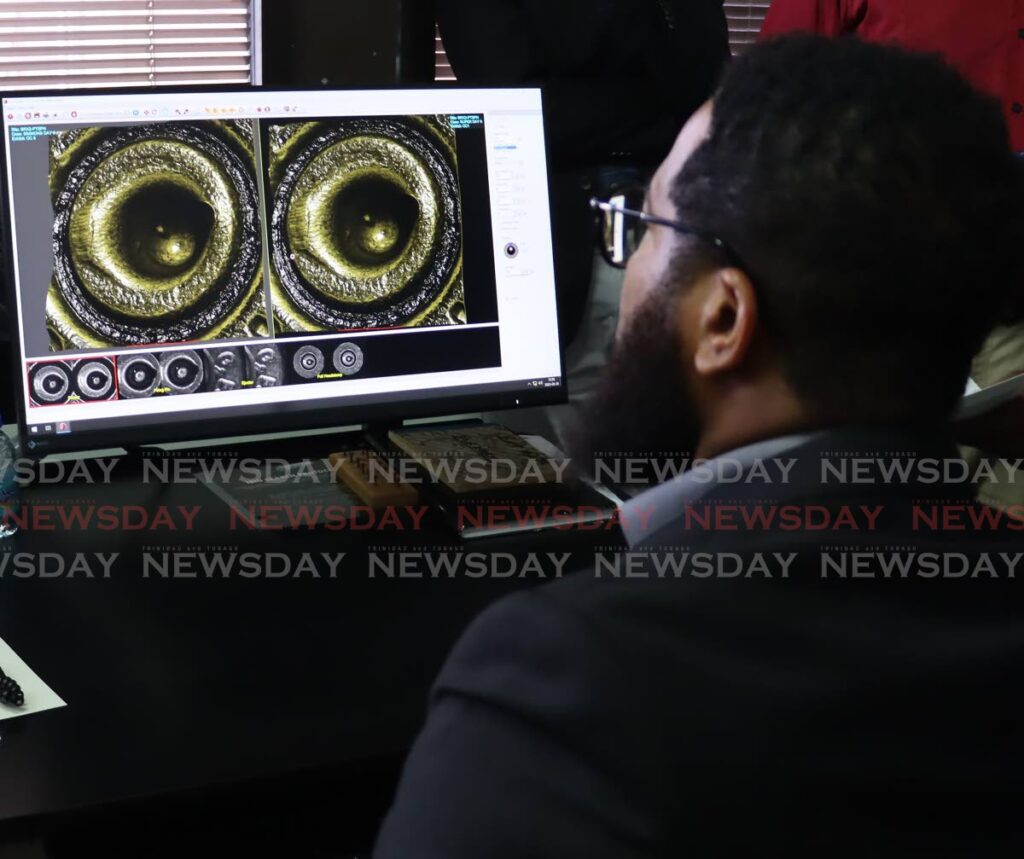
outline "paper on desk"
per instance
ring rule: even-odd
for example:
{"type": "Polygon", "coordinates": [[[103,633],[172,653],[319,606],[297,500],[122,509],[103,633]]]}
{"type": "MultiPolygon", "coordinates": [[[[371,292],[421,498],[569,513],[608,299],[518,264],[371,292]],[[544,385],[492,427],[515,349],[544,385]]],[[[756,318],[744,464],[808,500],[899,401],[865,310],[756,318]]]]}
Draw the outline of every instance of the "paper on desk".
{"type": "Polygon", "coordinates": [[[0,702],[0,720],[8,719],[65,706],[65,702],[36,675],[27,665],[10,647],[7,643],[0,639],[0,668],[18,683],[24,694],[24,704],[19,707],[0,702]]]}

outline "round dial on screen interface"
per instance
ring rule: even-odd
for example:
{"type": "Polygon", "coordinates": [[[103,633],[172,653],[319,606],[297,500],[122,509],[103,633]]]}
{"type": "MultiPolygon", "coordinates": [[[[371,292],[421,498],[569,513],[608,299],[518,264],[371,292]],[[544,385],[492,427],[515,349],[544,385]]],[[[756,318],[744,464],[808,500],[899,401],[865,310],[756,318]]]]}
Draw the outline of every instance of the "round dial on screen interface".
{"type": "Polygon", "coordinates": [[[325,361],[323,352],[315,346],[305,345],[297,350],[293,358],[293,367],[297,375],[305,379],[315,379],[324,371],[325,361]]]}
{"type": "Polygon", "coordinates": [[[80,366],[77,373],[77,383],[79,392],[86,398],[95,400],[107,398],[113,393],[114,385],[114,375],[111,367],[107,362],[93,361],[87,361],[80,366]]]}
{"type": "Polygon", "coordinates": [[[345,375],[353,375],[359,372],[363,365],[363,353],[359,346],[353,343],[343,343],[335,348],[333,356],[333,363],[336,370],[345,375]]]}
{"type": "Polygon", "coordinates": [[[66,397],[70,388],[70,381],[67,371],[61,365],[51,364],[42,367],[35,372],[32,381],[32,389],[38,401],[45,403],[57,403],[66,397]]]}
{"type": "Polygon", "coordinates": [[[153,355],[141,354],[118,358],[118,368],[119,388],[121,396],[125,398],[139,398],[151,396],[159,384],[161,372],[159,363],[153,355]]]}
{"type": "Polygon", "coordinates": [[[202,384],[204,377],[203,364],[197,352],[187,351],[164,353],[160,359],[163,383],[175,394],[186,394],[195,392],[202,384]]]}

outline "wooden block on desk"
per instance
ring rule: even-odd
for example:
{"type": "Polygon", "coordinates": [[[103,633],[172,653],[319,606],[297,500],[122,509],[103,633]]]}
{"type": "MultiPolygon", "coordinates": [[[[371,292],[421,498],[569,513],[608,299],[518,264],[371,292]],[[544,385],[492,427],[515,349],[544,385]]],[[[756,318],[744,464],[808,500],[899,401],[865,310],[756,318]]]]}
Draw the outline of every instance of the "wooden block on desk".
{"type": "Polygon", "coordinates": [[[357,450],[332,453],[329,458],[338,479],[356,494],[366,504],[376,510],[392,507],[402,507],[416,505],[419,501],[419,491],[412,485],[391,477],[395,472],[388,460],[374,451],[357,450]],[[378,466],[371,469],[371,462],[378,466]]]}

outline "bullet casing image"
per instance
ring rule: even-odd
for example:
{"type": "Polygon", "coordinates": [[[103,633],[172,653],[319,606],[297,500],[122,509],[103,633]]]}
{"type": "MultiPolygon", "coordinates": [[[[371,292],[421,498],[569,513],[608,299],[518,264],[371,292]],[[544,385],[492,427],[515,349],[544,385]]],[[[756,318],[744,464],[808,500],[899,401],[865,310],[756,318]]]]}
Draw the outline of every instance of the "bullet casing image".
{"type": "Polygon", "coordinates": [[[267,126],[267,166],[271,215],[269,229],[271,269],[270,286],[275,327],[278,332],[292,332],[459,324],[467,322],[463,277],[462,210],[454,132],[447,116],[351,118],[267,126]]]}
{"type": "Polygon", "coordinates": [[[51,351],[269,336],[263,283],[262,250],[252,122],[242,120],[162,123],[117,127],[86,127],[58,133],[49,139],[49,186],[54,213],[53,242],[54,269],[46,300],[46,321],[51,351]]]}

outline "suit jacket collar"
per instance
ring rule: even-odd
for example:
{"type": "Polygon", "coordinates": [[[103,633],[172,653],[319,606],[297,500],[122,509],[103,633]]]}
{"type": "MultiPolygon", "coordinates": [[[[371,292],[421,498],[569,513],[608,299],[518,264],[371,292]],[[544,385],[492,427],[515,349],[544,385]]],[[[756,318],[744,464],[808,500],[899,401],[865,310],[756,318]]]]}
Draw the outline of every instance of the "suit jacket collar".
{"type": "Polygon", "coordinates": [[[949,427],[926,429],[902,426],[831,428],[767,439],[725,453],[705,461],[695,461],[688,471],[631,499],[621,509],[621,524],[627,542],[631,547],[654,543],[677,528],[681,513],[687,505],[719,503],[724,500],[754,503],[852,501],[871,498],[973,497],[977,489],[970,483],[949,484],[926,479],[919,467],[922,463],[939,464],[960,459],[949,427]]]}

